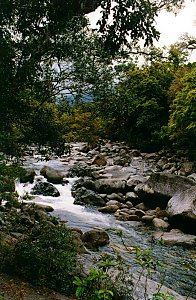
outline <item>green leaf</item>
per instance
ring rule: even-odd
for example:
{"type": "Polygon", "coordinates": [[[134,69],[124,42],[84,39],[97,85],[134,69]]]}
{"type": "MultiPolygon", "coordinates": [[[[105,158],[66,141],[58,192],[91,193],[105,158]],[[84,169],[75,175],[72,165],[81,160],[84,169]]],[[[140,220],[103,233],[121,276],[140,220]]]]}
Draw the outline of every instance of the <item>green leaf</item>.
{"type": "Polygon", "coordinates": [[[76,291],[76,297],[80,298],[84,293],[85,288],[81,286],[77,288],[76,291]]]}
{"type": "Polygon", "coordinates": [[[75,278],[73,282],[74,284],[79,286],[83,284],[83,282],[79,277],[75,276],[75,278]]]}

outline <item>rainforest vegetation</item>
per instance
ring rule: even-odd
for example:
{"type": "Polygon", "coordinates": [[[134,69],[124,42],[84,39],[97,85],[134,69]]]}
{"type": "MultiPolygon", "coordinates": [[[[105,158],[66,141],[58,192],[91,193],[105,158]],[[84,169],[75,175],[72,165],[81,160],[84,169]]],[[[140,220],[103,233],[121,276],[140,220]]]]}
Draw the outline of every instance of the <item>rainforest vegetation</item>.
{"type": "MultiPolygon", "coordinates": [[[[79,141],[87,142],[91,145],[95,144],[100,138],[115,141],[125,141],[129,146],[146,152],[157,151],[163,149],[185,154],[193,161],[196,157],[196,62],[189,63],[189,52],[196,50],[196,41],[194,37],[185,36],[177,43],[167,48],[154,48],[153,43],[161,34],[157,31],[155,19],[162,9],[177,12],[183,4],[184,0],[118,0],[114,1],[107,0],[0,0],[0,154],[4,158],[0,159],[0,204],[5,201],[9,204],[5,207],[0,205],[2,215],[1,224],[5,224],[6,232],[18,231],[26,236],[15,246],[3,245],[0,237],[0,247],[1,271],[10,272],[10,270],[35,284],[48,285],[54,289],[68,294],[73,293],[76,285],[79,299],[96,299],[99,292],[99,299],[120,299],[109,290],[100,290],[100,278],[105,280],[107,271],[114,264],[108,260],[101,262],[99,272],[94,269],[87,279],[73,278],[76,264],[76,253],[71,230],[54,219],[47,219],[33,227],[28,236],[26,234],[32,224],[24,224],[24,215],[18,213],[17,208],[22,206],[18,201],[18,196],[15,192],[15,178],[22,175],[23,170],[19,167],[5,164],[4,154],[12,157],[21,158],[28,146],[35,145],[39,147],[46,146],[59,156],[64,153],[66,144],[79,141]],[[89,25],[88,13],[95,11],[100,6],[100,17],[95,30],[89,25]],[[95,290],[95,295],[91,293],[91,288],[95,290]]],[[[145,262],[152,262],[144,256],[138,251],[137,262],[143,267],[145,262]]],[[[175,299],[166,295],[154,295],[153,300],[175,299]]],[[[0,298],[4,297],[0,290],[0,298]]]]}
{"type": "Polygon", "coordinates": [[[13,1],[5,0],[0,4],[0,103],[1,107],[0,114],[0,150],[14,156],[22,156],[22,150],[27,144],[47,145],[57,150],[66,142],[77,141],[95,142],[99,137],[126,141],[132,146],[148,151],[153,151],[166,147],[184,151],[191,156],[195,156],[194,146],[196,137],[196,64],[188,62],[188,48],[195,49],[195,39],[186,38],[169,49],[157,49],[152,47],[154,39],[158,39],[159,34],[155,27],[154,19],[161,9],[176,10],[180,8],[182,1],[142,1],[131,3],[127,1],[116,1],[116,5],[112,6],[111,1],[72,1],[29,1],[17,0],[13,1]],[[99,21],[97,30],[90,30],[87,13],[96,9],[101,4],[101,17],[99,21]],[[143,40],[145,48],[138,47],[138,41],[143,40]],[[112,10],[113,22],[108,22],[112,10]]]}

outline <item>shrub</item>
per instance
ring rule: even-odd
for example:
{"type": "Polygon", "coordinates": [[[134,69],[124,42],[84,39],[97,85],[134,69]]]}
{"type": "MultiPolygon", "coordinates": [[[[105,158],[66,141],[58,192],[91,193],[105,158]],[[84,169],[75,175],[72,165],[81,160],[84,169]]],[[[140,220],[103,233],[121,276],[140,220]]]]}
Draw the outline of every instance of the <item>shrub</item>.
{"type": "Polygon", "coordinates": [[[98,260],[95,264],[90,270],[88,275],[85,278],[75,277],[74,284],[77,286],[76,291],[76,295],[79,299],[92,300],[102,299],[105,300],[112,300],[132,299],[128,289],[126,289],[126,283],[131,287],[133,283],[132,281],[132,277],[128,276],[128,272],[129,268],[126,269],[124,263],[125,263],[121,256],[117,256],[116,258],[111,256],[107,254],[103,254],[98,260]],[[112,272],[116,273],[113,279],[111,276],[112,272]],[[122,264],[124,266],[122,269],[122,264]]]}
{"type": "Polygon", "coordinates": [[[7,201],[10,205],[18,203],[17,202],[17,195],[15,192],[15,179],[21,175],[22,175],[24,171],[21,167],[14,165],[7,166],[4,162],[0,162],[0,204],[2,200],[3,200],[7,201]]]}
{"type": "Polygon", "coordinates": [[[17,242],[14,248],[10,247],[10,254],[6,253],[6,258],[4,258],[4,268],[9,266],[9,268],[12,272],[34,284],[42,286],[47,286],[54,290],[70,295],[73,290],[73,279],[76,262],[76,253],[73,244],[71,231],[63,225],[54,226],[48,222],[42,222],[34,228],[30,234],[17,242]]]}

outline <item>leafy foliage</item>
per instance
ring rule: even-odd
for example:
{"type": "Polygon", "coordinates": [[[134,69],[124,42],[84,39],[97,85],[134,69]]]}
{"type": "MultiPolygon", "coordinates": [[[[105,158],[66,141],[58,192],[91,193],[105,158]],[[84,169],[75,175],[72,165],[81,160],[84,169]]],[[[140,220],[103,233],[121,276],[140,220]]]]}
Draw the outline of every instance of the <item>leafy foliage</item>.
{"type": "Polygon", "coordinates": [[[174,300],[176,299],[172,296],[167,295],[162,293],[156,293],[155,295],[154,293],[152,300],[174,300]]]}
{"type": "Polygon", "coordinates": [[[101,118],[95,114],[95,110],[96,108],[95,104],[91,103],[87,104],[84,104],[78,105],[70,109],[69,113],[64,113],[62,116],[61,121],[64,127],[64,135],[66,142],[81,141],[88,142],[89,144],[93,144],[102,136],[103,132],[103,126],[101,118]]]}
{"type": "Polygon", "coordinates": [[[106,112],[109,117],[109,121],[113,119],[113,125],[111,129],[114,138],[128,141],[133,145],[148,150],[159,149],[162,145],[159,135],[162,126],[167,124],[168,118],[168,103],[167,90],[173,77],[173,71],[169,68],[168,64],[159,64],[157,63],[153,65],[141,68],[131,68],[126,74],[126,79],[118,84],[116,90],[116,95],[110,99],[106,103],[102,103],[103,113],[106,112]]]}
{"type": "MultiPolygon", "coordinates": [[[[111,255],[103,254],[98,260],[95,267],[91,268],[87,276],[83,278],[76,276],[73,283],[77,286],[76,291],[76,297],[80,299],[91,300],[89,299],[96,300],[100,299],[109,300],[113,299],[117,300],[124,299],[124,289],[125,279],[128,275],[125,270],[121,272],[120,265],[124,262],[120,256],[115,259],[111,255]],[[115,270],[116,267],[119,273],[116,279],[111,279],[111,271],[115,270]]],[[[132,278],[126,283],[132,285],[132,278]]]]}
{"type": "Polygon", "coordinates": [[[189,153],[192,158],[196,157],[195,149],[196,139],[196,69],[193,65],[192,71],[186,74],[181,80],[182,87],[177,92],[174,100],[171,105],[171,111],[168,125],[169,127],[169,135],[171,140],[175,143],[177,147],[183,149],[189,153]]]}
{"type": "MultiPolygon", "coordinates": [[[[123,45],[128,45],[127,41],[129,36],[131,38],[132,42],[136,42],[141,39],[145,40],[144,41],[144,45],[147,46],[152,44],[154,39],[158,39],[159,33],[155,27],[155,18],[160,10],[161,9],[166,8],[167,10],[171,10],[174,8],[180,7],[183,1],[173,0],[175,1],[146,1],[146,0],[131,2],[133,1],[126,0],[122,1],[118,0],[113,4],[111,0],[99,1],[102,9],[102,19],[98,23],[100,26],[100,32],[104,34],[104,39],[106,48],[113,52],[117,51],[123,45]],[[111,14],[113,17],[113,22],[109,22],[111,14]]],[[[129,45],[130,47],[133,45],[129,45]]]]}
{"type": "Polygon", "coordinates": [[[73,290],[73,274],[76,263],[76,252],[73,244],[71,231],[63,225],[51,226],[53,225],[48,222],[43,221],[35,226],[28,236],[23,238],[17,242],[14,248],[10,248],[8,253],[5,254],[3,266],[7,268],[10,267],[10,271],[26,279],[31,283],[42,286],[47,286],[57,291],[60,291],[70,295],[73,290]]]}
{"type": "Polygon", "coordinates": [[[18,166],[17,165],[13,165],[7,166],[4,162],[0,162],[0,204],[2,201],[3,200],[8,202],[7,206],[12,204],[12,205],[17,203],[17,195],[15,192],[15,179],[21,175],[23,174],[24,170],[18,166]]]}
{"type": "MultiPolygon", "coordinates": [[[[175,300],[176,298],[160,291],[163,281],[161,281],[156,292],[152,296],[152,298],[148,298],[147,289],[148,291],[148,279],[150,279],[152,271],[156,273],[156,267],[161,264],[153,259],[152,250],[136,247],[135,250],[135,260],[137,265],[141,267],[142,271],[137,278],[131,273],[131,269],[126,264],[124,260],[118,252],[115,258],[115,256],[104,254],[99,257],[95,262],[93,267],[91,267],[89,273],[84,277],[75,276],[74,283],[76,286],[76,297],[79,299],[89,300],[88,299],[96,300],[101,299],[114,300],[127,299],[131,300],[139,299],[137,293],[138,286],[144,282],[145,286],[144,287],[143,295],[139,294],[142,298],[152,300],[175,300]]],[[[121,239],[122,243],[128,253],[130,250],[124,242],[122,231],[120,229],[117,234],[121,239]]]]}
{"type": "Polygon", "coordinates": [[[167,63],[150,61],[150,66],[131,69],[126,72],[126,80],[121,80],[114,92],[114,78],[113,57],[118,54],[120,58],[125,49],[132,49],[142,38],[146,46],[152,45],[154,39],[158,39],[159,34],[155,27],[155,18],[160,10],[164,8],[170,11],[181,7],[183,0],[135,1],[124,0],[113,3],[109,0],[80,1],[62,0],[31,0],[27,2],[20,0],[12,1],[8,0],[0,3],[0,88],[2,92],[0,96],[0,125],[1,129],[0,140],[0,150],[16,157],[22,156],[22,146],[33,142],[40,145],[46,144],[52,147],[58,154],[62,154],[65,140],[92,139],[105,135],[117,139],[124,139],[141,148],[148,150],[160,149],[166,141],[161,138],[167,135],[161,131],[162,126],[167,126],[168,118],[168,96],[167,91],[173,77],[173,73],[183,61],[178,49],[174,47],[170,49],[167,63]],[[88,101],[94,98],[100,105],[99,109],[89,104],[89,110],[78,108],[63,113],[59,109],[59,102],[68,103],[70,100],[77,103],[84,99],[88,101]],[[95,10],[99,5],[101,9],[101,18],[98,22],[98,28],[93,31],[88,28],[88,19],[84,14],[95,10]],[[101,117],[92,113],[92,111],[103,111],[101,117]],[[93,118],[95,123],[93,127],[93,118]]]}

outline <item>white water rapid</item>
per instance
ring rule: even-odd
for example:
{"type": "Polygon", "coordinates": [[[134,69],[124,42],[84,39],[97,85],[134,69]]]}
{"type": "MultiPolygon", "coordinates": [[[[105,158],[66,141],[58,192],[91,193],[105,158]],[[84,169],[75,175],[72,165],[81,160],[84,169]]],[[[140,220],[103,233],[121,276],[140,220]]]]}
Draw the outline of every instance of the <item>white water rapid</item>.
{"type": "MultiPolygon", "coordinates": [[[[52,206],[54,209],[53,215],[67,222],[69,226],[80,228],[84,231],[96,228],[103,229],[107,231],[110,237],[110,245],[100,250],[113,254],[112,248],[118,249],[122,249],[122,243],[116,233],[118,229],[122,229],[125,244],[129,247],[141,246],[143,248],[149,249],[153,247],[154,258],[159,260],[166,268],[165,277],[165,285],[182,294],[187,295],[192,287],[195,275],[194,273],[195,265],[193,258],[194,254],[192,250],[174,246],[172,247],[156,244],[152,244],[152,230],[143,225],[137,225],[133,222],[121,222],[116,220],[112,215],[99,213],[94,207],[87,207],[73,204],[74,200],[71,194],[71,187],[78,178],[66,178],[69,183],[63,185],[59,184],[54,185],[60,193],[60,197],[52,197],[37,195],[34,199],[24,200],[27,202],[33,202],[52,206]]],[[[36,172],[34,183],[24,183],[16,182],[16,189],[21,199],[26,195],[30,195],[32,187],[35,185],[38,180],[47,181],[44,177],[40,175],[40,170],[45,164],[63,172],[69,168],[69,165],[58,159],[47,161],[38,160],[32,157],[27,160],[25,164],[26,165],[33,168],[36,172]]],[[[133,256],[125,251],[122,254],[133,270],[137,267],[133,263],[133,256]]],[[[192,290],[191,295],[192,297],[196,296],[196,291],[192,290]]]]}

